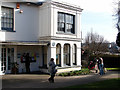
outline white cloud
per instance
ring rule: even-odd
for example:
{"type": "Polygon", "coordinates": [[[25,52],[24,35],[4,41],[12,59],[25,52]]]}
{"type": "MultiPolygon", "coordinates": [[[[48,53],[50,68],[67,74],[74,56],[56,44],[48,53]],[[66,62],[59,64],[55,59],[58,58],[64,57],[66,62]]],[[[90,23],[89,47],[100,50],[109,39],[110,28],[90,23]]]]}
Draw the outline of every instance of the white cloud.
{"type": "Polygon", "coordinates": [[[103,12],[112,13],[114,8],[113,5],[114,0],[80,0],[80,5],[85,11],[96,12],[103,12]]]}

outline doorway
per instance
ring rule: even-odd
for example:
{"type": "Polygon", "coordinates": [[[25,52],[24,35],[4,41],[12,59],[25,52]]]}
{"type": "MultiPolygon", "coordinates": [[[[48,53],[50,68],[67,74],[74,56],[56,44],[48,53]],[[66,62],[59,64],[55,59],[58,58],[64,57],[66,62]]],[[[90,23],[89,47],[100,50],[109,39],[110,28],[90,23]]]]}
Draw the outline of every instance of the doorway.
{"type": "Polygon", "coordinates": [[[1,51],[2,49],[1,54],[1,67],[2,73],[10,73],[11,71],[11,67],[12,69],[11,64],[13,61],[14,63],[14,48],[2,48],[1,51]]]}
{"type": "Polygon", "coordinates": [[[42,54],[43,60],[43,67],[46,68],[47,68],[47,47],[46,46],[42,46],[42,52],[43,56],[42,54]]]}

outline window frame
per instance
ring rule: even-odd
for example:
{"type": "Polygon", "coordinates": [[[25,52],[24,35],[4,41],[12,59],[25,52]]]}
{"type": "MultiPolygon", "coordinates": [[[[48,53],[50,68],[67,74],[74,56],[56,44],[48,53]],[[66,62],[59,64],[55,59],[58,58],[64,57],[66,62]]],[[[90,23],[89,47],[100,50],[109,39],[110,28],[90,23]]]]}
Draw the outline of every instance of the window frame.
{"type": "Polygon", "coordinates": [[[58,24],[57,28],[57,32],[60,33],[71,34],[75,34],[75,15],[70,14],[61,12],[58,12],[58,15],[57,26],[58,24]],[[60,22],[59,17],[60,14],[63,14],[64,18],[64,22],[60,22]],[[64,30],[60,30],[59,23],[64,23],[64,30]],[[68,24],[67,20],[67,16],[72,17],[72,23],[69,22],[68,24]],[[67,25],[72,26],[72,30],[71,28],[70,31],[68,31],[67,26],[67,25]]]}
{"type": "Polygon", "coordinates": [[[61,66],[61,46],[62,45],[58,44],[56,46],[56,65],[61,66]],[[58,64],[57,62],[58,59],[58,64]]]}
{"type": "Polygon", "coordinates": [[[1,30],[3,30],[3,31],[8,31],[8,32],[15,32],[15,29],[14,26],[15,26],[15,21],[14,21],[15,19],[14,17],[15,16],[14,8],[11,7],[7,7],[7,6],[1,6],[1,12],[3,14],[3,13],[6,13],[5,11],[2,10],[2,8],[4,8],[9,10],[10,9],[11,10],[11,14],[10,11],[9,12],[7,12],[9,17],[4,17],[4,16],[1,16],[1,30]],[[5,20],[4,22],[3,19],[5,20]],[[10,16],[10,14],[12,15],[10,16]],[[4,25],[6,25],[6,27],[4,25]],[[8,26],[7,26],[8,23],[8,26]],[[11,27],[10,24],[11,24],[11,27]],[[7,21],[8,20],[8,21],[7,21]],[[5,21],[6,21],[6,22],[5,21]]]}
{"type": "Polygon", "coordinates": [[[65,44],[63,50],[63,54],[64,58],[63,56],[64,62],[65,67],[66,66],[70,66],[70,44],[65,44]]]}
{"type": "Polygon", "coordinates": [[[73,62],[73,65],[77,65],[77,45],[75,43],[73,46],[73,60],[72,58],[73,62]]]}

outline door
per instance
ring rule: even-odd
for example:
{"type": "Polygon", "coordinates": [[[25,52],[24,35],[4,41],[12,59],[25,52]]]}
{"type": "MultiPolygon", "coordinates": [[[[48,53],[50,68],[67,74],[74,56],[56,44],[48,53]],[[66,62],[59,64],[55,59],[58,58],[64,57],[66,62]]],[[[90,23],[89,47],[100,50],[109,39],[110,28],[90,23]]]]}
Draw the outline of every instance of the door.
{"type": "Polygon", "coordinates": [[[7,64],[6,60],[7,61],[6,55],[7,57],[7,52],[6,48],[2,48],[1,55],[1,67],[2,73],[5,73],[7,68],[6,69],[7,64]]]}
{"type": "Polygon", "coordinates": [[[7,48],[7,72],[10,73],[11,71],[14,60],[14,48],[7,48]]]}
{"type": "Polygon", "coordinates": [[[2,73],[11,73],[11,69],[12,67],[11,66],[13,61],[14,63],[14,48],[2,48],[1,55],[1,67],[2,73]]]}

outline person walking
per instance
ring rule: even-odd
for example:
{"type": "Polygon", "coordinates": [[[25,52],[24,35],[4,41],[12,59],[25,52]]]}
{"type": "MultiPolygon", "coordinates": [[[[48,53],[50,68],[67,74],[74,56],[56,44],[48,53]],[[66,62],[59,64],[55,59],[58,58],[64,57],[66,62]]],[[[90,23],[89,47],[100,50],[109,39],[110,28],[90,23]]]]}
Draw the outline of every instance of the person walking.
{"type": "Polygon", "coordinates": [[[50,76],[50,78],[48,79],[50,83],[54,83],[54,78],[57,71],[55,68],[56,66],[54,62],[54,59],[52,57],[49,63],[48,62],[49,68],[48,69],[50,76]]]}
{"type": "Polygon", "coordinates": [[[103,69],[104,65],[103,63],[103,59],[101,57],[99,58],[100,62],[99,66],[100,70],[100,75],[103,75],[104,73],[103,69]]]}
{"type": "Polygon", "coordinates": [[[96,60],[95,64],[95,68],[97,74],[98,72],[98,59],[94,59],[96,60]]]}
{"type": "Polygon", "coordinates": [[[28,52],[25,57],[25,61],[26,73],[30,73],[30,57],[28,52]]]}

